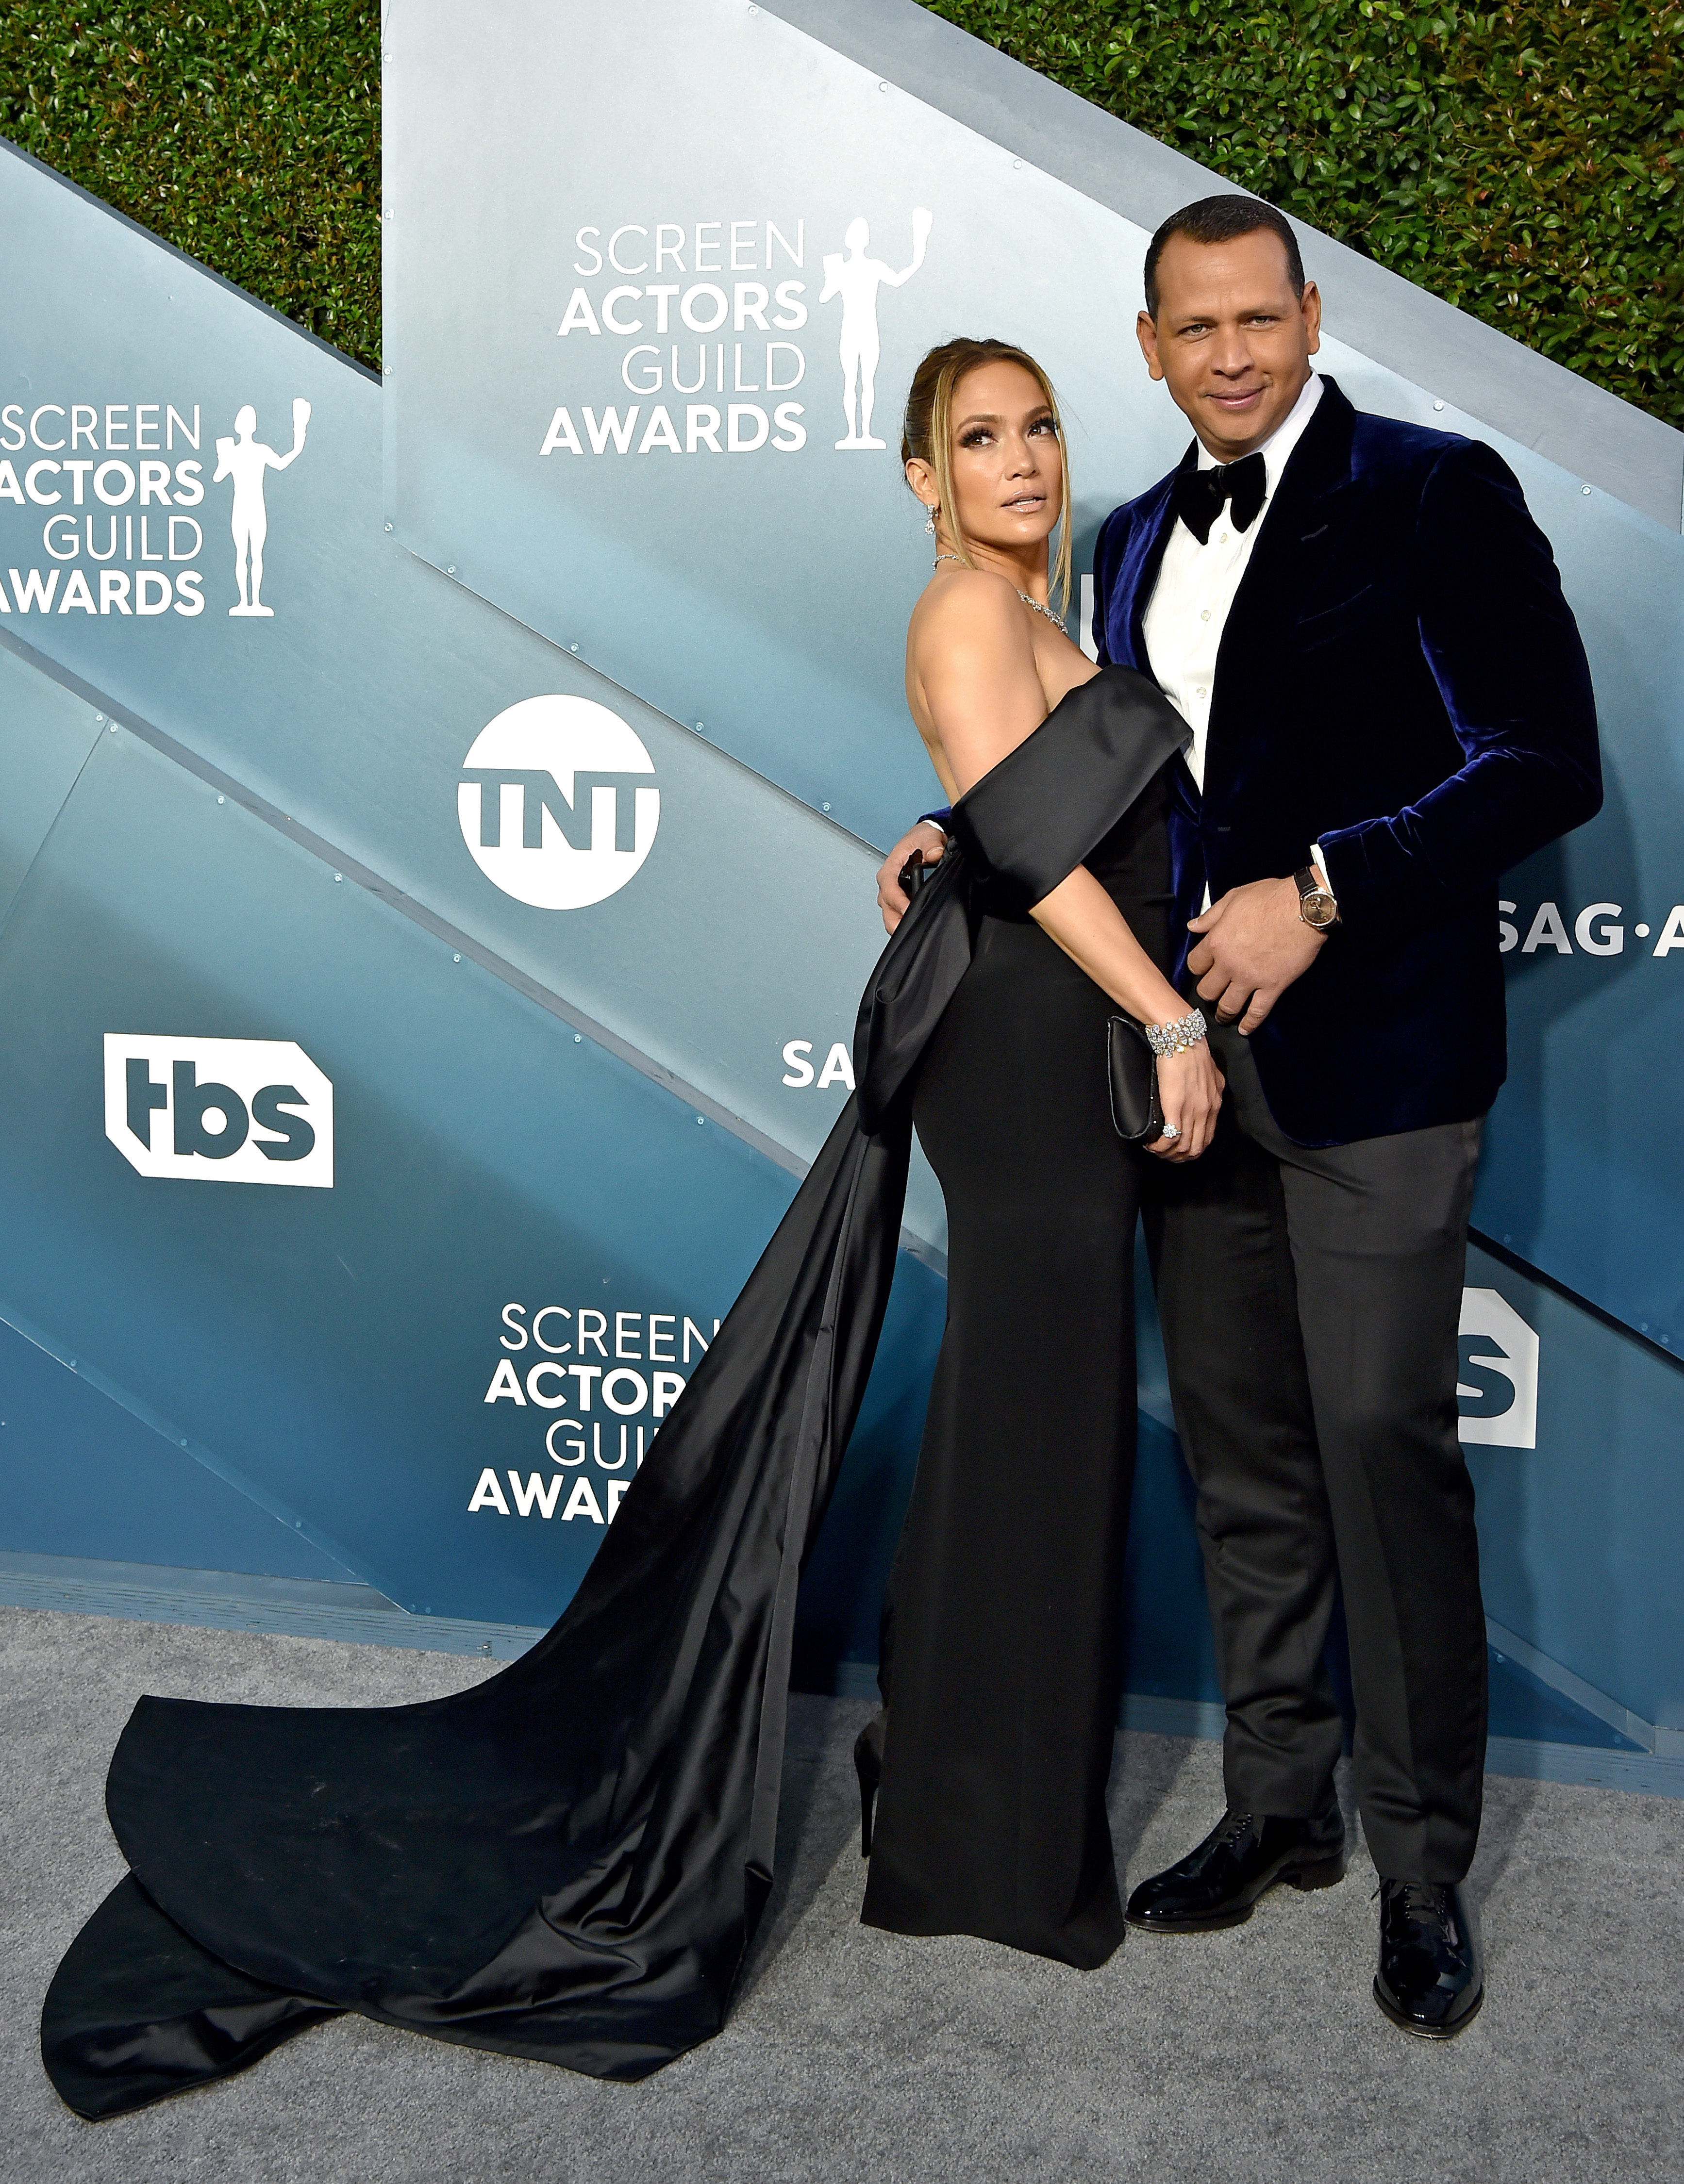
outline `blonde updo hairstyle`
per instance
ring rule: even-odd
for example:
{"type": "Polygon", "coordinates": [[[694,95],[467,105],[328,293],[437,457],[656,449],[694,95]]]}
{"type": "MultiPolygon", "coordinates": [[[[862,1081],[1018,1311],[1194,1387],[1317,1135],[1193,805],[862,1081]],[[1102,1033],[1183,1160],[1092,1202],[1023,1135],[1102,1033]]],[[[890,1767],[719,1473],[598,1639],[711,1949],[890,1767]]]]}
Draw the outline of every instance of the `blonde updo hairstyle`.
{"type": "Polygon", "coordinates": [[[952,471],[954,396],[962,379],[979,367],[995,362],[1015,363],[1027,370],[1040,386],[1059,434],[1062,460],[1057,550],[1050,577],[1056,611],[1065,612],[1073,589],[1071,495],[1068,456],[1064,452],[1062,427],[1055,392],[1045,370],[1021,348],[999,340],[958,337],[928,351],[915,370],[906,401],[901,445],[902,465],[915,459],[926,462],[934,475],[939,493],[937,512],[942,518],[954,552],[963,566],[977,567],[959,518],[952,471]]]}

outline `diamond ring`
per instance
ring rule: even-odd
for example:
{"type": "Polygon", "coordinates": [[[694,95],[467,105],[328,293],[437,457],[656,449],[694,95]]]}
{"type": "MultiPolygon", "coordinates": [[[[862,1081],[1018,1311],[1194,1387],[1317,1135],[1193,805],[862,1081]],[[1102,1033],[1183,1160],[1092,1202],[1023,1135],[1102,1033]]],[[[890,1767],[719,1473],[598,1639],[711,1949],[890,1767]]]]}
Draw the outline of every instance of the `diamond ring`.
{"type": "Polygon", "coordinates": [[[1179,1138],[1181,1134],[1179,1127],[1172,1123],[1165,1123],[1162,1129],[1162,1136],[1167,1139],[1174,1139],[1179,1138]]]}

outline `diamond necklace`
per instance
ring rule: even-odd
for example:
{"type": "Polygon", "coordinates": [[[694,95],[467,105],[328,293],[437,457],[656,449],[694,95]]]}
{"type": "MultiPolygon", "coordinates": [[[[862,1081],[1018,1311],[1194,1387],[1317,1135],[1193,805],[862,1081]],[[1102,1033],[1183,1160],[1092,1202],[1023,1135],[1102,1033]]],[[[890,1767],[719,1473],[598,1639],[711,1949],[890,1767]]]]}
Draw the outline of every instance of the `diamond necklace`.
{"type": "Polygon", "coordinates": [[[1048,619],[1068,638],[1068,630],[1062,619],[1053,611],[1049,605],[1019,590],[1018,595],[1029,608],[1048,619]]]}
{"type": "MultiPolygon", "coordinates": [[[[1019,589],[1017,594],[1027,607],[1050,620],[1067,638],[1068,633],[1066,623],[1046,604],[1019,589]]],[[[960,561],[960,557],[955,554],[941,553],[935,556],[932,566],[935,567],[943,560],[960,561]]]]}

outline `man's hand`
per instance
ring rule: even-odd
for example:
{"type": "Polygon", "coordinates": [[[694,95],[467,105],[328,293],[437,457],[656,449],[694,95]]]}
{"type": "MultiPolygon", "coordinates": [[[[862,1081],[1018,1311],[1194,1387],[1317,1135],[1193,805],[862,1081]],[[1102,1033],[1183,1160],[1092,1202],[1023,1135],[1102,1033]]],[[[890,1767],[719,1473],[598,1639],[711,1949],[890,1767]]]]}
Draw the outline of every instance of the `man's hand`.
{"type": "Polygon", "coordinates": [[[887,933],[892,935],[910,905],[900,884],[899,875],[911,857],[919,854],[926,866],[940,862],[946,847],[946,837],[939,827],[923,820],[891,850],[878,873],[878,900],[887,933]]]}
{"type": "Polygon", "coordinates": [[[1310,967],[1328,938],[1301,918],[1297,886],[1291,878],[1252,882],[1230,891],[1200,916],[1190,921],[1190,930],[1202,936],[1188,956],[1188,967],[1197,980],[1200,1000],[1214,1004],[1218,1023],[1235,1023],[1247,1036],[1263,1022],[1282,992],[1310,967]]]}

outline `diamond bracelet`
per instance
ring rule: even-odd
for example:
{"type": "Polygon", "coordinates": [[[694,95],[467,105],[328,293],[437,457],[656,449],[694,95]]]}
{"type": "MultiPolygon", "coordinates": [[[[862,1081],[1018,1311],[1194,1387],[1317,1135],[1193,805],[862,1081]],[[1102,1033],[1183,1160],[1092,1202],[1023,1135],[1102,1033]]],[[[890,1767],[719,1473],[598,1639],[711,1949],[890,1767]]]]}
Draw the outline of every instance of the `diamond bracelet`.
{"type": "Polygon", "coordinates": [[[1154,1055],[1162,1057],[1185,1050],[1207,1038],[1207,1025],[1202,1011],[1196,1008],[1182,1018],[1163,1024],[1145,1024],[1143,1028],[1146,1038],[1154,1055]]]}

